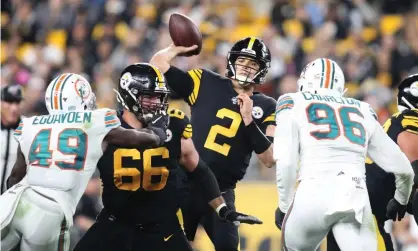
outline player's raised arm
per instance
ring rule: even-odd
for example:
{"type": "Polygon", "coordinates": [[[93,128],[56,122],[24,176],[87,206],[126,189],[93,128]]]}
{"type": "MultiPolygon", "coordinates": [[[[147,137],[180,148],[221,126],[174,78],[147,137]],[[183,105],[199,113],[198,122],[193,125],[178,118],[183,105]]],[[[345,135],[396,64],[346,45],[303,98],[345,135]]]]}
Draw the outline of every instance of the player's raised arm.
{"type": "Polygon", "coordinates": [[[285,214],[288,210],[294,197],[296,180],[297,178],[297,166],[299,155],[299,136],[298,129],[293,118],[291,109],[294,105],[287,101],[292,99],[286,96],[279,98],[276,113],[276,128],[274,138],[274,158],[276,162],[276,178],[279,197],[279,206],[276,212],[276,224],[281,230],[281,225],[285,214]]]}
{"type": "Polygon", "coordinates": [[[387,172],[393,173],[395,176],[396,188],[394,198],[389,202],[387,216],[391,219],[396,220],[397,217],[398,220],[402,219],[406,211],[406,206],[408,202],[412,189],[414,173],[410,163],[408,159],[395,142],[385,133],[383,129],[377,121],[376,122],[375,129],[370,138],[368,152],[369,157],[387,172]]]}
{"type": "Polygon", "coordinates": [[[190,51],[196,48],[195,46],[189,47],[176,46],[172,44],[168,47],[158,52],[154,55],[150,61],[150,64],[157,66],[166,77],[168,86],[178,95],[187,101],[188,97],[192,94],[195,88],[196,83],[195,82],[201,78],[202,72],[195,72],[192,70],[188,72],[184,72],[184,71],[171,65],[171,62],[178,54],[190,51]]]}
{"type": "Polygon", "coordinates": [[[174,43],[166,48],[161,50],[154,55],[151,60],[150,63],[155,66],[159,67],[163,74],[164,74],[169,70],[171,61],[178,56],[190,56],[199,54],[201,50],[202,46],[202,37],[196,25],[190,19],[183,15],[177,14],[171,14],[169,21],[169,29],[170,35],[174,43]]]}

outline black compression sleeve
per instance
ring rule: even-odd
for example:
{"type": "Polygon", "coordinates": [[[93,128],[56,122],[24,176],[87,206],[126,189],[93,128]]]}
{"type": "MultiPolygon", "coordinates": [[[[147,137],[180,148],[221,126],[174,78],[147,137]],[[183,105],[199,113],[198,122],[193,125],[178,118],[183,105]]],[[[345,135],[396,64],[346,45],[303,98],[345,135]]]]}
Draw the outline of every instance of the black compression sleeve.
{"type": "Polygon", "coordinates": [[[210,201],[220,196],[221,196],[219,186],[215,177],[213,173],[203,160],[200,159],[197,166],[193,172],[189,172],[188,174],[189,178],[202,186],[202,189],[207,197],[208,201],[210,201]]]}
{"type": "Polygon", "coordinates": [[[250,124],[245,127],[246,129],[247,134],[250,140],[253,149],[256,154],[260,154],[264,152],[270,147],[271,143],[267,137],[265,135],[260,129],[254,121],[253,120],[250,124]]]}
{"type": "Polygon", "coordinates": [[[193,90],[193,81],[189,74],[173,66],[170,66],[168,70],[164,75],[167,81],[167,83],[169,87],[175,94],[184,99],[187,99],[192,92],[193,90]]]}

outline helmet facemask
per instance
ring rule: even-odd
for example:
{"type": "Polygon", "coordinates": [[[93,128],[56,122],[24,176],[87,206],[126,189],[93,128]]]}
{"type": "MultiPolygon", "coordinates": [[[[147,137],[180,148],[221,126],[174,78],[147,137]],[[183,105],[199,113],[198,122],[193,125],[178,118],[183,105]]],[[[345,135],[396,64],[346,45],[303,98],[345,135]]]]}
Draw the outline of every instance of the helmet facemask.
{"type": "Polygon", "coordinates": [[[246,86],[250,84],[261,84],[265,81],[265,77],[267,74],[269,66],[268,63],[262,60],[258,60],[254,55],[250,53],[240,52],[228,52],[228,68],[231,73],[230,78],[238,81],[241,86],[246,86]],[[258,64],[258,67],[253,66],[243,65],[238,62],[242,58],[249,59],[258,64]],[[241,70],[237,69],[237,66],[244,68],[245,74],[239,74],[241,70]]]}
{"type": "Polygon", "coordinates": [[[90,99],[86,102],[85,103],[85,110],[96,110],[97,108],[96,97],[94,93],[92,93],[90,99]]]}
{"type": "Polygon", "coordinates": [[[159,93],[149,94],[144,93],[138,97],[137,104],[138,105],[133,107],[135,108],[133,109],[138,108],[138,110],[134,112],[138,119],[139,119],[147,123],[151,120],[154,114],[162,114],[160,113],[166,114],[168,107],[168,95],[163,93],[159,93]]]}
{"type": "MultiPolygon", "coordinates": [[[[227,56],[227,66],[226,77],[235,80],[242,86],[247,86],[250,84],[263,84],[265,80],[269,67],[270,69],[271,56],[270,52],[268,48],[263,41],[255,37],[246,37],[236,42],[232,47],[227,56]],[[258,70],[252,69],[250,74],[246,74],[242,75],[237,73],[238,69],[237,68],[237,60],[242,57],[250,59],[258,64],[258,70]]],[[[246,64],[244,67],[248,67],[246,64]]]]}

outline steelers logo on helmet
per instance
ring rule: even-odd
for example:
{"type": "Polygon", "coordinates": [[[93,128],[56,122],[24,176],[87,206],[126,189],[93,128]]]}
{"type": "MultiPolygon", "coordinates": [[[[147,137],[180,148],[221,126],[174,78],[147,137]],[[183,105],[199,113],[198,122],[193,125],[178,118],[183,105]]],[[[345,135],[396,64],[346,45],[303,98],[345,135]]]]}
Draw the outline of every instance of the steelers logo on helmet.
{"type": "Polygon", "coordinates": [[[130,72],[125,72],[127,73],[124,73],[120,79],[120,84],[121,88],[126,90],[129,86],[129,84],[130,84],[132,80],[132,76],[130,72]]]}
{"type": "Polygon", "coordinates": [[[254,106],[252,110],[252,116],[257,119],[263,118],[262,117],[264,113],[264,112],[261,107],[257,106],[254,106]]]}
{"type": "Polygon", "coordinates": [[[418,81],[416,81],[412,83],[410,87],[409,91],[413,96],[418,97],[418,81]]]}
{"type": "Polygon", "coordinates": [[[172,139],[173,135],[171,130],[169,129],[167,129],[166,132],[167,137],[165,141],[166,142],[168,142],[172,139]]]}

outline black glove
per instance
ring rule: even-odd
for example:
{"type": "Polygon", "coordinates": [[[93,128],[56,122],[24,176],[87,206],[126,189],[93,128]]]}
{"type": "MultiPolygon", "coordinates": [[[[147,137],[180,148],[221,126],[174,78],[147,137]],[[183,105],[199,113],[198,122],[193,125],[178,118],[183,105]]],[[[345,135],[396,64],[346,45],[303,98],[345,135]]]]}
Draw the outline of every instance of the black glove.
{"type": "Polygon", "coordinates": [[[386,216],[394,221],[398,220],[399,222],[404,217],[407,209],[407,205],[401,205],[397,200],[393,198],[389,202],[386,209],[386,216]]]}
{"type": "Polygon", "coordinates": [[[163,145],[165,142],[167,138],[167,134],[166,133],[169,123],[169,115],[165,113],[157,113],[159,114],[154,114],[153,116],[148,123],[148,128],[154,132],[160,139],[160,144],[158,145],[163,145]]]}
{"type": "Polygon", "coordinates": [[[278,229],[279,228],[281,231],[282,227],[283,221],[285,217],[285,213],[282,212],[278,206],[275,212],[275,223],[278,229]]]}
{"type": "Polygon", "coordinates": [[[232,223],[236,226],[240,226],[240,223],[253,224],[262,224],[263,222],[257,218],[253,216],[247,215],[229,209],[226,205],[219,210],[219,214],[220,218],[232,223]]]}

